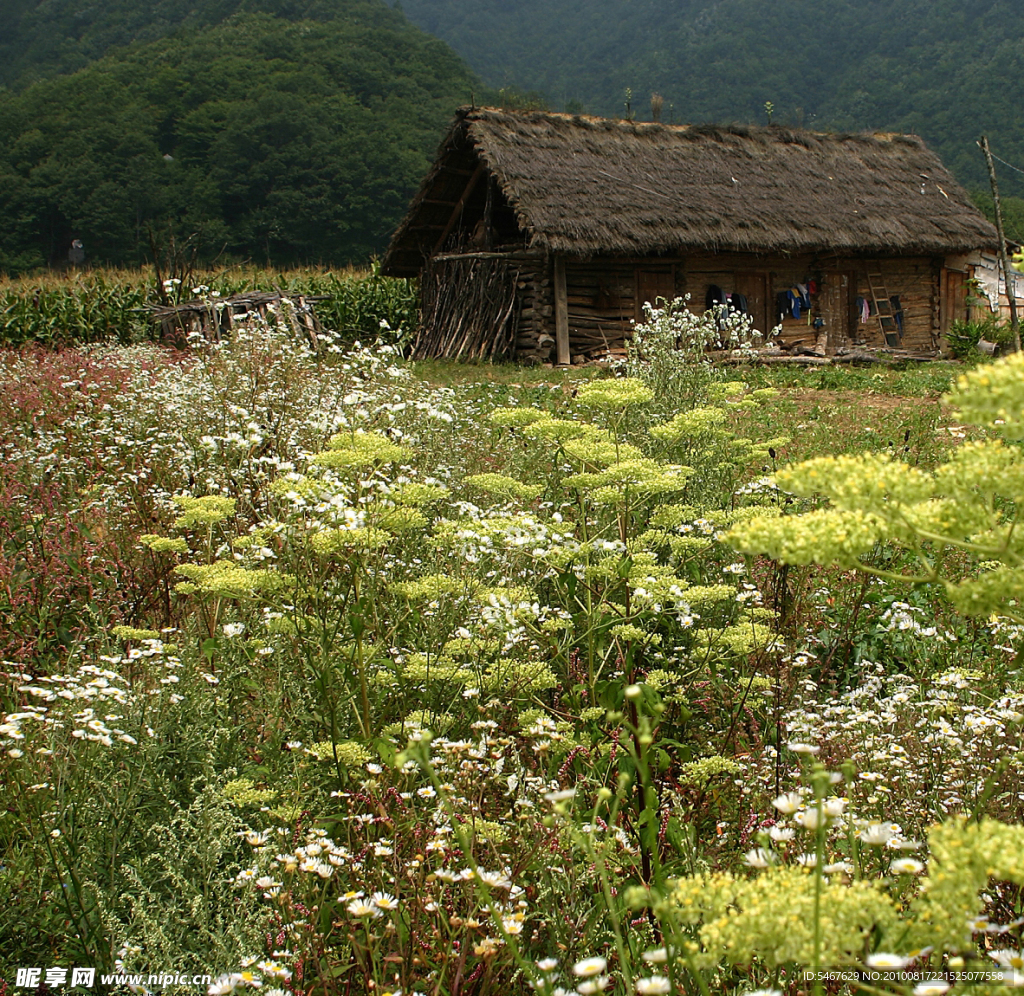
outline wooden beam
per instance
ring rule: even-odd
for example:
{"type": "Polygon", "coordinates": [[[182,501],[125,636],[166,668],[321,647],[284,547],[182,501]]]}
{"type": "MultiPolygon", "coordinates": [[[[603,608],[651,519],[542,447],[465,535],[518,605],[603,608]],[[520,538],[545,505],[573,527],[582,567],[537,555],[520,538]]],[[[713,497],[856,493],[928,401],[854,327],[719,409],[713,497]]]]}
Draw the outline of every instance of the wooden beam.
{"type": "Polygon", "coordinates": [[[490,251],[493,246],[493,215],[495,179],[493,175],[489,175],[486,182],[486,192],[484,212],[484,249],[490,251]]]}
{"type": "Polygon", "coordinates": [[[557,365],[569,365],[571,361],[569,334],[566,284],[565,261],[564,256],[556,255],[554,261],[554,279],[556,342],[557,365]]]}
{"type": "Polygon", "coordinates": [[[449,219],[434,247],[431,255],[436,254],[442,247],[451,230],[455,225],[464,206],[484,170],[484,163],[479,163],[469,180],[462,194],[453,209],[449,219]]]}

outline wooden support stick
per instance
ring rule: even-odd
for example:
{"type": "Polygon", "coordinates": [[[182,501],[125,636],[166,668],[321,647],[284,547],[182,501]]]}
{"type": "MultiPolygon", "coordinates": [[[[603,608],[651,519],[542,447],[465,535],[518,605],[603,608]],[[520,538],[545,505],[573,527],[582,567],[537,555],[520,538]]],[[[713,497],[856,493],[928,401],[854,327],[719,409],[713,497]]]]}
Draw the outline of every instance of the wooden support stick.
{"type": "Polygon", "coordinates": [[[999,194],[993,159],[990,150],[987,136],[983,135],[979,143],[986,158],[993,195],[1000,253],[1010,311],[1011,330],[1014,338],[1015,350],[1020,353],[1022,347],[1016,309],[1015,279],[1009,263],[1003,226],[999,194]]]}
{"type": "Polygon", "coordinates": [[[564,256],[556,255],[554,261],[554,280],[556,335],[556,348],[557,364],[562,365],[569,365],[571,360],[568,319],[568,310],[566,286],[565,263],[564,256]]]}

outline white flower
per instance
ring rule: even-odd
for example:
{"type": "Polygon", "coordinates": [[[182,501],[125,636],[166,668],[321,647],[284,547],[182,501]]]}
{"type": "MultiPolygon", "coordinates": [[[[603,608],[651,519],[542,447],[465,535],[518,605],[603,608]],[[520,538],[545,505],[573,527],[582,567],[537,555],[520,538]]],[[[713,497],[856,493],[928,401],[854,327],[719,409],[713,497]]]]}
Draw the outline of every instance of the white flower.
{"type": "Polygon", "coordinates": [[[883,952],[877,952],[866,957],[866,965],[871,968],[890,969],[902,969],[909,963],[910,959],[904,957],[896,954],[883,952]]]}
{"type": "Polygon", "coordinates": [[[768,830],[770,838],[779,843],[791,841],[795,836],[796,832],[794,828],[786,828],[778,826],[773,826],[768,830]]]}
{"type": "Polygon", "coordinates": [[[578,962],[573,966],[572,973],[578,977],[587,978],[600,975],[607,968],[607,960],[599,956],[595,956],[578,962]]]}
{"type": "Polygon", "coordinates": [[[744,859],[746,864],[752,868],[763,869],[768,867],[773,864],[775,859],[773,854],[769,851],[763,848],[757,848],[747,852],[744,859]]]}
{"type": "Polygon", "coordinates": [[[393,910],[398,909],[399,903],[397,899],[389,894],[381,892],[375,892],[371,898],[372,903],[382,910],[393,910]]]}
{"type": "Polygon", "coordinates": [[[223,625],[222,629],[225,636],[230,639],[239,636],[244,632],[246,627],[244,623],[229,623],[223,625]]]}
{"type": "Polygon", "coordinates": [[[537,967],[544,972],[550,972],[555,970],[558,966],[558,961],[553,958],[545,958],[536,962],[537,967]]]}
{"type": "Polygon", "coordinates": [[[1008,949],[1003,949],[989,952],[989,956],[997,962],[1001,967],[1019,970],[1024,970],[1024,955],[1019,951],[1008,949]]]}
{"type": "Polygon", "coordinates": [[[807,829],[812,830],[817,830],[822,820],[827,821],[827,817],[819,813],[818,808],[810,808],[798,814],[794,817],[797,822],[807,829]]]}
{"type": "Polygon", "coordinates": [[[790,815],[796,812],[802,804],[802,798],[800,794],[796,792],[790,792],[777,797],[772,803],[773,806],[785,815],[790,815]]]}
{"type": "Polygon", "coordinates": [[[638,979],[636,983],[636,991],[643,996],[647,994],[667,994],[671,992],[671,986],[670,981],[667,977],[656,975],[650,977],[638,979]]]}
{"type": "Polygon", "coordinates": [[[883,822],[879,823],[872,823],[862,829],[858,835],[861,841],[872,846],[884,846],[891,839],[895,836],[896,830],[895,826],[889,822],[883,822]]]}
{"type": "Polygon", "coordinates": [[[373,905],[366,903],[361,900],[357,900],[348,904],[346,908],[349,914],[354,917],[360,919],[368,917],[375,917],[380,916],[380,911],[373,905]]]}
{"type": "Polygon", "coordinates": [[[667,947],[661,947],[643,952],[641,957],[647,964],[662,964],[668,961],[667,947]]]}
{"type": "Polygon", "coordinates": [[[591,996],[605,989],[608,985],[610,981],[610,977],[606,975],[601,975],[577,984],[577,992],[582,996],[591,996]]]}
{"type": "Polygon", "coordinates": [[[890,865],[890,872],[897,874],[916,875],[921,874],[924,870],[925,866],[921,861],[911,858],[903,858],[892,861],[890,865]]]}
{"type": "Polygon", "coordinates": [[[820,752],[820,747],[815,745],[801,742],[790,742],[787,745],[791,751],[801,754],[813,755],[820,752]]]}
{"type": "Polygon", "coordinates": [[[941,979],[931,979],[919,983],[912,991],[912,996],[942,996],[951,988],[951,984],[941,979]]]}

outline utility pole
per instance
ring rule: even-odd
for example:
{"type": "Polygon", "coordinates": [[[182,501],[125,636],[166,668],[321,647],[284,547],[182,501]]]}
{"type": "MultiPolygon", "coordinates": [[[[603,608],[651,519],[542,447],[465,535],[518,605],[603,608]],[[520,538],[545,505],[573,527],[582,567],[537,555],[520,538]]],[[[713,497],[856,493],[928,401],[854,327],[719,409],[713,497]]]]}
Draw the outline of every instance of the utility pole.
{"type": "Polygon", "coordinates": [[[1020,352],[1022,348],[1016,308],[1015,279],[1009,263],[1003,226],[1000,201],[994,163],[987,138],[984,134],[978,143],[986,158],[993,196],[1000,253],[1010,311],[1010,322],[1016,351],[1020,352]]]}

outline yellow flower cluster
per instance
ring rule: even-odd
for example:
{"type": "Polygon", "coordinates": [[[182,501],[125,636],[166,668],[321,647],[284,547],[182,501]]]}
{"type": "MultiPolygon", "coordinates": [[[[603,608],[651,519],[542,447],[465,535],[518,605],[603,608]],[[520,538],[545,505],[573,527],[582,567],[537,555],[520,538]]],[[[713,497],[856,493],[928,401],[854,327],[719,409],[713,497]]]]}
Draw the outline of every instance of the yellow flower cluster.
{"type": "Polygon", "coordinates": [[[366,747],[356,741],[344,741],[333,744],[329,741],[322,741],[310,745],[308,751],[319,760],[324,761],[333,760],[336,752],[339,763],[347,768],[352,769],[360,768],[374,758],[366,747]]]}
{"type": "MultiPolygon", "coordinates": [[[[684,923],[701,924],[699,935],[702,950],[695,960],[703,966],[713,966],[724,960],[732,964],[748,964],[757,959],[771,968],[789,963],[813,964],[815,928],[815,876],[799,866],[781,866],[768,869],[756,878],[745,879],[726,874],[703,875],[679,880],[669,898],[670,909],[684,923]]],[[[889,934],[898,924],[898,913],[878,882],[858,881],[848,884],[830,881],[823,883],[820,904],[820,964],[834,966],[861,962],[871,946],[874,933],[889,934]]]]}
{"type": "Polygon", "coordinates": [[[784,489],[803,496],[818,494],[828,497],[837,508],[849,510],[880,511],[894,504],[907,505],[924,500],[935,492],[931,475],[894,459],[887,453],[871,452],[855,456],[821,457],[807,461],[777,474],[776,482],[784,489]]]}
{"type": "Polygon", "coordinates": [[[223,788],[223,795],[233,804],[240,807],[253,806],[261,806],[273,801],[277,795],[277,790],[255,788],[254,780],[247,778],[241,778],[228,781],[223,788]]]}
{"type": "Polygon", "coordinates": [[[188,553],[188,545],[185,539],[179,538],[162,537],[154,534],[145,534],[139,537],[139,542],[143,545],[157,553],[188,553]]]}
{"type": "Polygon", "coordinates": [[[436,574],[425,576],[413,581],[392,583],[392,590],[411,601],[430,600],[473,593],[479,586],[478,582],[445,575],[436,574]]]}
{"type": "Polygon", "coordinates": [[[408,448],[392,442],[386,435],[374,432],[356,432],[351,434],[338,434],[330,439],[330,448],[315,455],[312,460],[313,464],[334,469],[349,467],[370,467],[407,460],[411,458],[413,452],[408,448]]]}
{"type": "Polygon", "coordinates": [[[386,530],[373,527],[356,527],[326,529],[311,534],[308,542],[314,551],[324,556],[337,555],[345,555],[353,551],[367,551],[379,549],[385,546],[395,537],[386,530]]]}
{"type": "Polygon", "coordinates": [[[736,774],[739,770],[739,764],[732,759],[723,757],[719,755],[713,755],[683,764],[679,766],[678,780],[682,785],[701,787],[708,783],[713,777],[736,774]]]}
{"type": "Polygon", "coordinates": [[[650,428],[650,436],[662,441],[675,443],[683,439],[702,435],[718,430],[728,417],[726,411],[716,407],[695,408],[695,409],[677,414],[670,422],[650,428]]]}
{"type": "Polygon", "coordinates": [[[236,499],[211,495],[197,497],[186,495],[173,496],[172,502],[182,511],[173,524],[177,529],[199,526],[209,526],[224,521],[234,515],[236,510],[236,499]]]}
{"type": "Polygon", "coordinates": [[[186,564],[177,566],[174,571],[190,580],[176,584],[175,590],[182,594],[203,593],[232,598],[251,597],[256,593],[286,586],[289,582],[288,575],[273,571],[245,569],[230,561],[218,561],[210,565],[186,564]]]}
{"type": "Polygon", "coordinates": [[[469,476],[465,478],[465,483],[482,491],[507,499],[513,499],[526,502],[531,501],[539,496],[544,490],[543,485],[527,485],[514,478],[505,475],[494,473],[484,473],[469,476]]]}
{"type": "Polygon", "coordinates": [[[956,389],[945,399],[959,409],[959,416],[962,421],[981,426],[997,426],[1005,438],[1024,439],[1024,354],[1017,353],[959,376],[956,389]]]}
{"type": "Polygon", "coordinates": [[[814,563],[850,568],[859,566],[861,559],[887,535],[884,521],[878,516],[864,511],[819,510],[798,516],[753,519],[732,528],[724,539],[742,552],[763,554],[785,563],[804,565],[814,563]]]}
{"type": "Polygon", "coordinates": [[[624,407],[646,404],[653,400],[654,392],[635,377],[613,380],[598,380],[590,382],[579,389],[576,400],[578,406],[586,408],[620,409],[624,407]]]}
{"type": "Polygon", "coordinates": [[[495,425],[505,427],[523,427],[549,417],[547,414],[537,409],[525,408],[506,408],[496,408],[488,417],[489,421],[495,425]]]}
{"type": "Polygon", "coordinates": [[[961,818],[935,826],[928,834],[930,857],[928,876],[922,881],[921,894],[911,909],[912,924],[908,940],[913,947],[934,946],[941,950],[965,950],[971,946],[971,931],[968,923],[982,913],[982,900],[979,894],[991,879],[1010,881],[1024,886],[1024,827],[1005,824],[990,820],[970,824],[961,818]]]}
{"type": "Polygon", "coordinates": [[[147,629],[141,629],[129,626],[122,625],[114,626],[111,632],[116,638],[128,641],[138,642],[146,640],[159,640],[161,636],[159,631],[147,629]]]}

